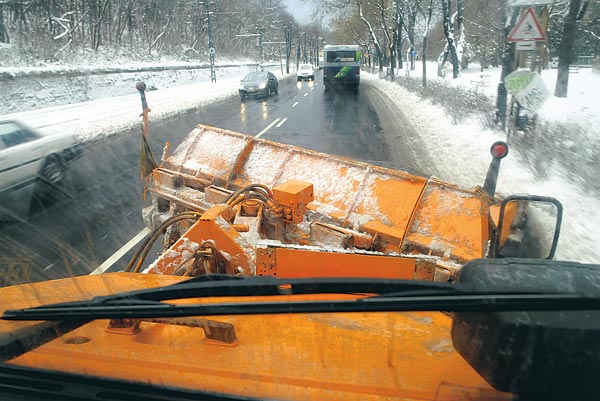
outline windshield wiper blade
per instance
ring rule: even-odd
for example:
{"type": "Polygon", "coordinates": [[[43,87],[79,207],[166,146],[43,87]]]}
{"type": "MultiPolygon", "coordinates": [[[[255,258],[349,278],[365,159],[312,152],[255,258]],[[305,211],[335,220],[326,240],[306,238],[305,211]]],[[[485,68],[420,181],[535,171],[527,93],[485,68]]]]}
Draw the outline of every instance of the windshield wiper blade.
{"type": "Polygon", "coordinates": [[[270,277],[243,277],[214,275],[200,277],[163,287],[133,291],[93,298],[89,300],[47,305],[19,310],[7,310],[1,318],[5,320],[85,320],[123,318],[138,319],[164,317],[259,314],[345,312],[417,311],[500,311],[523,310],[566,310],[599,309],[600,297],[590,294],[568,294],[526,291],[474,291],[470,285],[404,280],[329,278],[281,279],[270,277]],[[179,305],[162,301],[192,298],[294,295],[307,295],[311,294],[356,294],[359,299],[343,300],[310,300],[296,301],[288,299],[284,301],[206,303],[179,305]]]}
{"type": "Polygon", "coordinates": [[[179,305],[148,301],[142,304],[120,300],[104,305],[52,306],[6,311],[2,318],[6,320],[36,320],[77,321],[99,319],[123,319],[167,318],[193,316],[307,313],[327,313],[409,311],[481,312],[514,311],[600,310],[600,296],[580,294],[475,294],[461,295],[402,296],[398,297],[370,297],[353,300],[270,301],[264,302],[234,302],[185,305],[179,305]]]}

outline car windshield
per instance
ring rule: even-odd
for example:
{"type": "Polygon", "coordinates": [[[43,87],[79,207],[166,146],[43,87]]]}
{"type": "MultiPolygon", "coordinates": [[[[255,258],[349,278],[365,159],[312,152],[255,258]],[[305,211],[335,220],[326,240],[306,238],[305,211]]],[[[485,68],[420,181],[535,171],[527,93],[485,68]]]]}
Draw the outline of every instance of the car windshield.
{"type": "Polygon", "coordinates": [[[205,1],[4,1],[0,6],[0,399],[141,399],[494,401],[598,401],[600,274],[600,1],[251,0],[205,1]]]}
{"type": "Polygon", "coordinates": [[[244,79],[244,81],[255,81],[268,80],[268,74],[263,72],[252,72],[254,73],[249,73],[244,79]]]}

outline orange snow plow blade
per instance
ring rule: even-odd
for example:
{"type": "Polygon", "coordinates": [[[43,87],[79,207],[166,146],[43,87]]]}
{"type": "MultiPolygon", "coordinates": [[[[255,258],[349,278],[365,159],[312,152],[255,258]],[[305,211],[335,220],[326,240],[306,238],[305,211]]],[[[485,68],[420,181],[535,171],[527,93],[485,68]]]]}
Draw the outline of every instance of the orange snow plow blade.
{"type": "MultiPolygon", "coordinates": [[[[359,266],[364,266],[367,257],[350,252],[351,257],[329,256],[321,254],[335,238],[351,236],[351,246],[342,247],[384,253],[374,265],[393,274],[373,272],[369,276],[449,280],[463,262],[484,256],[489,235],[488,218],[490,199],[479,191],[468,191],[432,178],[428,179],[389,169],[266,140],[210,126],[198,125],[171,156],[165,157],[162,165],[153,172],[151,190],[154,196],[171,202],[176,208],[203,212],[224,199],[233,191],[255,184],[271,188],[280,205],[286,205],[295,213],[288,222],[300,225],[303,213],[311,223],[311,234],[297,244],[319,246],[319,250],[304,250],[303,261],[315,261],[320,265],[343,264],[351,270],[343,272],[331,267],[322,276],[361,275],[359,266]],[[413,255],[437,258],[421,264],[413,255]],[[314,238],[324,235],[329,240],[316,244],[314,238]],[[390,254],[395,254],[395,259],[383,262],[390,254]],[[303,204],[299,210],[294,209],[296,204],[303,204]]],[[[256,267],[253,261],[241,263],[238,269],[246,271],[250,263],[252,273],[263,274],[275,273],[267,261],[259,259],[266,253],[278,260],[290,259],[289,254],[298,252],[275,244],[257,246],[256,267]]],[[[189,239],[197,243],[213,239],[217,224],[206,220],[214,220],[220,212],[212,213],[210,218],[203,218],[202,229],[198,227],[189,239]]],[[[237,252],[236,240],[229,240],[228,252],[237,252]]],[[[282,264],[277,275],[292,274],[282,264]]],[[[163,272],[168,272],[167,263],[158,262],[163,272]]],[[[224,236],[237,237],[230,227],[224,236]]],[[[298,273],[292,277],[302,277],[309,273],[298,273]]],[[[223,248],[222,241],[216,248],[223,248]]]]}

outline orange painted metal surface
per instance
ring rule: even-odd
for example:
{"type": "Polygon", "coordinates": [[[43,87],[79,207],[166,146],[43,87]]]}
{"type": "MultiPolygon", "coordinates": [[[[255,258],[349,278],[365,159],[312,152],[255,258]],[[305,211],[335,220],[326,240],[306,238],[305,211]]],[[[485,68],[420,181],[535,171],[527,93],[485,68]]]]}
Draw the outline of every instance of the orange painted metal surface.
{"type": "Polygon", "coordinates": [[[486,200],[473,191],[468,191],[446,183],[431,180],[427,186],[422,199],[415,212],[411,227],[403,247],[404,251],[426,251],[432,254],[456,260],[462,263],[472,259],[484,256],[489,229],[488,204],[486,200]]]}
{"type": "Polygon", "coordinates": [[[416,262],[414,259],[375,255],[342,253],[330,251],[329,252],[278,247],[266,247],[257,249],[257,275],[274,276],[281,278],[337,277],[359,277],[405,279],[414,279],[416,262]]]}
{"type": "Polygon", "coordinates": [[[162,274],[172,274],[185,263],[191,261],[196,251],[204,241],[211,241],[218,250],[232,256],[226,274],[237,274],[245,272],[249,275],[254,269],[254,257],[248,258],[249,254],[253,256],[253,251],[233,226],[227,223],[222,215],[229,213],[230,209],[223,205],[217,205],[205,212],[196,223],[191,226],[182,237],[177,240],[169,250],[161,255],[151,266],[150,272],[162,274]]]}
{"type": "MultiPolygon", "coordinates": [[[[231,347],[205,341],[203,328],[143,321],[137,333],[127,335],[107,332],[108,321],[102,320],[92,322],[9,362],[16,365],[175,387],[282,400],[435,400],[440,401],[511,400],[511,395],[494,391],[453,349],[450,334],[451,319],[443,313],[412,313],[292,314],[288,315],[211,317],[212,320],[229,323],[235,327],[238,341],[231,347]]],[[[180,277],[123,273],[101,274],[0,289],[2,310],[79,299],[121,291],[153,287],[179,281],[180,277]]],[[[0,331],[6,333],[29,323],[0,321],[0,331]]],[[[352,295],[327,295],[320,299],[350,299],[352,295]]],[[[204,302],[192,299],[181,302],[204,302]]]]}
{"type": "MultiPolygon", "coordinates": [[[[261,184],[271,188],[284,188],[283,192],[274,189],[289,217],[293,215],[289,210],[291,204],[302,205],[296,211],[307,209],[304,217],[294,212],[293,223],[320,222],[339,227],[339,234],[332,228],[329,233],[340,240],[340,246],[352,248],[355,240],[361,249],[392,254],[407,253],[438,257],[458,266],[472,259],[485,256],[490,233],[489,218],[489,199],[476,191],[468,191],[434,179],[428,179],[393,170],[328,155],[292,146],[255,138],[234,132],[208,126],[198,125],[172,155],[166,158],[161,168],[156,170],[151,191],[183,207],[198,210],[209,205],[201,198],[193,207],[194,199],[189,194],[191,188],[201,192],[209,185],[216,185],[234,191],[251,184],[261,184]],[[342,229],[352,230],[352,239],[344,242],[342,229]],[[299,182],[307,183],[302,188],[293,186],[299,182]],[[178,185],[174,177],[181,177],[178,185]]],[[[308,236],[298,235],[296,244],[321,246],[308,236]]],[[[279,227],[277,238],[271,238],[262,233],[260,239],[282,239],[283,227],[279,227]]],[[[257,238],[241,234],[251,246],[256,246],[257,238]]],[[[357,256],[355,265],[362,263],[357,256]]],[[[416,278],[429,275],[416,274],[416,278]]],[[[319,236],[327,231],[322,229],[319,236]]]]}
{"type": "Polygon", "coordinates": [[[314,200],[313,187],[311,183],[309,183],[297,180],[289,180],[273,188],[273,196],[278,205],[284,209],[284,219],[297,224],[302,222],[306,211],[306,207],[310,202],[314,200]]]}

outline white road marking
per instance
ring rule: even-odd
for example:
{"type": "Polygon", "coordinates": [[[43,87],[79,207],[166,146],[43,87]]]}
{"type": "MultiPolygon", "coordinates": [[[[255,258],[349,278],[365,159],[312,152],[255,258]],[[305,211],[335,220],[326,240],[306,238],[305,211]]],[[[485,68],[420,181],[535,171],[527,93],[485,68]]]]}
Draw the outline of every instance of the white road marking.
{"type": "Polygon", "coordinates": [[[276,125],[277,128],[281,127],[287,120],[289,118],[284,118],[279,122],[280,123],[276,125]]]}
{"type": "Polygon", "coordinates": [[[275,120],[259,133],[254,137],[258,138],[261,136],[276,124],[277,124],[280,119],[281,118],[276,118],[275,120]]]}
{"type": "Polygon", "coordinates": [[[103,273],[107,270],[118,260],[126,253],[144,238],[150,233],[150,229],[146,227],[142,230],[134,237],[104,262],[93,271],[89,274],[99,274],[103,273]]]}
{"type": "Polygon", "coordinates": [[[291,107],[293,108],[294,107],[299,104],[297,103],[299,102],[295,102],[291,107]]]}
{"type": "Polygon", "coordinates": [[[304,93],[305,94],[302,96],[307,96],[308,94],[309,93],[304,93]]]}

